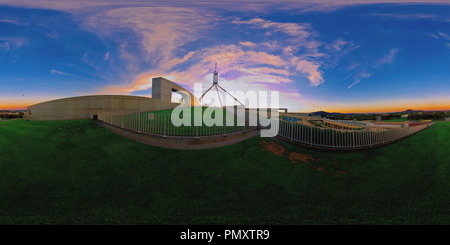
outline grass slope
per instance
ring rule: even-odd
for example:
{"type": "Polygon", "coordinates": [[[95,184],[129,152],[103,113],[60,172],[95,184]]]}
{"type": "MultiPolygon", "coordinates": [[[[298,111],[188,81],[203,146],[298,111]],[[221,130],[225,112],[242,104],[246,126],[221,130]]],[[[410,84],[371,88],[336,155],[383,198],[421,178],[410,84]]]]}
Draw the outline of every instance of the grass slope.
{"type": "Polygon", "coordinates": [[[116,135],[88,120],[40,122],[14,121],[0,121],[0,223],[5,224],[423,224],[450,223],[450,157],[449,150],[450,123],[439,123],[407,139],[384,147],[358,152],[328,152],[305,148],[278,141],[285,149],[284,155],[277,155],[262,147],[261,142],[270,143],[273,139],[256,137],[237,144],[214,149],[198,150],[169,150],[141,144],[116,135]],[[310,155],[308,163],[292,162],[288,157],[296,154],[310,155]]]}

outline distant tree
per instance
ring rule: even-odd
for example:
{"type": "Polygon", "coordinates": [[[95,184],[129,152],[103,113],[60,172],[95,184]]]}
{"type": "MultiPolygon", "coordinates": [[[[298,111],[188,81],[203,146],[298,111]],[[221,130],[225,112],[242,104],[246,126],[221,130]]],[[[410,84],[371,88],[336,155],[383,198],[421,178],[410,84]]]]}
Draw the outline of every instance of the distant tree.
{"type": "Polygon", "coordinates": [[[447,113],[442,111],[439,111],[435,112],[431,112],[413,113],[409,114],[408,119],[411,120],[443,120],[447,117],[447,113]]]}

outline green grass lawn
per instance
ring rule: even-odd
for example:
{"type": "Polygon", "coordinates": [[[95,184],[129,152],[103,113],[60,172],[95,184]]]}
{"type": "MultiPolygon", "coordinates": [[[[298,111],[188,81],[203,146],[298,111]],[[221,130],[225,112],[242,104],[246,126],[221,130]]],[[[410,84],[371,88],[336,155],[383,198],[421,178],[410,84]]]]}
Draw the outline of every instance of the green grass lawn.
{"type": "Polygon", "coordinates": [[[237,117],[232,113],[221,108],[217,108],[197,107],[195,108],[200,109],[197,113],[194,107],[186,108],[188,113],[190,114],[184,115],[185,111],[179,114],[175,115],[175,120],[170,119],[173,109],[140,113],[128,115],[118,115],[111,118],[107,116],[101,120],[122,127],[148,133],[163,135],[190,136],[204,136],[226,134],[251,129],[252,127],[241,118],[237,117]],[[207,116],[214,120],[213,121],[220,124],[211,126],[212,122],[208,126],[205,122],[207,116]],[[190,125],[178,125],[183,122],[188,122],[190,125]],[[153,119],[149,120],[149,114],[153,114],[153,119]],[[197,125],[196,121],[201,122],[197,125]],[[173,123],[175,122],[179,122],[179,124],[173,123]],[[182,119],[187,118],[187,120],[182,119]]]}
{"type": "Polygon", "coordinates": [[[297,146],[271,139],[257,137],[232,145],[214,149],[198,150],[177,150],[158,148],[138,143],[114,134],[89,120],[38,122],[19,120],[0,122],[0,224],[7,224],[450,224],[450,140],[450,122],[438,123],[427,129],[402,141],[375,149],[353,152],[328,152],[297,146]],[[262,147],[263,140],[266,144],[273,141],[286,149],[283,155],[277,155],[262,147]],[[311,157],[307,163],[291,162],[287,154],[301,153],[311,157]]]}

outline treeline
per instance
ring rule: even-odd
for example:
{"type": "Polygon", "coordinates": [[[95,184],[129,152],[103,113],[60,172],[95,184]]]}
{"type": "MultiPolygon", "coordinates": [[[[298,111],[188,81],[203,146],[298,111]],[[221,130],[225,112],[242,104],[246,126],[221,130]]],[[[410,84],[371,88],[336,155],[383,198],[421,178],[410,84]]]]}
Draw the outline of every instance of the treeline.
{"type": "MultiPolygon", "coordinates": [[[[376,116],[380,116],[380,114],[336,114],[334,115],[328,115],[327,118],[334,120],[354,120],[358,121],[371,120],[376,120],[376,116]]],[[[386,115],[386,116],[381,115],[382,116],[382,120],[386,120],[391,119],[391,116],[390,115],[386,115]]],[[[395,118],[395,116],[392,116],[392,118],[395,118]]],[[[400,116],[401,115],[397,116],[400,117],[400,116]]],[[[326,116],[321,116],[324,117],[326,116]]]]}
{"type": "MultiPolygon", "coordinates": [[[[403,114],[397,113],[391,113],[387,114],[340,114],[322,115],[322,117],[326,117],[333,120],[354,120],[358,121],[369,120],[376,120],[377,116],[381,116],[381,120],[388,120],[392,119],[401,118],[403,114]]],[[[444,120],[450,117],[450,112],[442,111],[436,112],[416,112],[408,114],[407,120],[444,120]]]]}
{"type": "Polygon", "coordinates": [[[450,112],[445,112],[441,111],[439,112],[425,112],[413,113],[409,114],[408,119],[411,120],[443,120],[449,117],[450,117],[450,112]]]}
{"type": "Polygon", "coordinates": [[[24,114],[23,112],[0,112],[0,118],[3,119],[12,119],[23,118],[24,114]]]}

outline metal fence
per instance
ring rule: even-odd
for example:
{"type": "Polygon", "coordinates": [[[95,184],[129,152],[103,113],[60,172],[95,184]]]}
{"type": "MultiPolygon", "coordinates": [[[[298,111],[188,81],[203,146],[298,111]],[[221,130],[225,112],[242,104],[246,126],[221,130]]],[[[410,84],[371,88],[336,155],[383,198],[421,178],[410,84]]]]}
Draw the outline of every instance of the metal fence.
{"type": "Polygon", "coordinates": [[[98,115],[98,119],[108,124],[140,133],[143,133],[162,136],[188,136],[196,137],[207,136],[224,135],[236,132],[245,131],[258,128],[255,126],[250,126],[248,122],[241,118],[233,115],[233,126],[228,126],[226,117],[223,117],[223,124],[219,125],[207,126],[203,121],[201,125],[197,126],[193,124],[190,126],[180,125],[182,126],[175,126],[181,121],[173,121],[170,114],[155,113],[149,112],[125,115],[116,115],[113,113],[103,112],[98,115]]]}
{"type": "Polygon", "coordinates": [[[425,124],[412,127],[408,127],[400,129],[385,131],[379,131],[357,130],[359,131],[351,130],[348,131],[344,130],[320,129],[322,128],[312,127],[289,121],[279,120],[279,129],[278,136],[286,140],[294,142],[298,142],[306,145],[324,148],[330,148],[334,149],[345,148],[351,149],[362,148],[366,148],[386,144],[403,138],[427,128],[430,124],[425,124]]]}
{"type": "MultiPolygon", "coordinates": [[[[296,142],[309,146],[332,149],[348,149],[367,148],[387,144],[403,138],[427,128],[432,123],[385,131],[353,130],[343,130],[325,129],[308,126],[294,122],[283,120],[277,120],[279,127],[270,127],[269,130],[279,130],[271,133],[287,141],[296,142]]],[[[163,136],[176,136],[197,137],[223,135],[250,130],[258,128],[259,127],[250,125],[248,119],[258,117],[258,113],[254,111],[248,111],[246,115],[247,120],[236,115],[232,115],[234,120],[233,126],[228,126],[224,116],[222,125],[207,126],[204,122],[198,126],[174,126],[180,122],[172,121],[171,114],[155,113],[149,112],[125,115],[105,112],[98,115],[98,119],[108,124],[140,133],[163,136]]]]}
{"type": "Polygon", "coordinates": [[[366,127],[365,126],[368,124],[361,122],[346,120],[331,120],[328,119],[324,121],[335,122],[346,124],[360,126],[366,127]]]}

